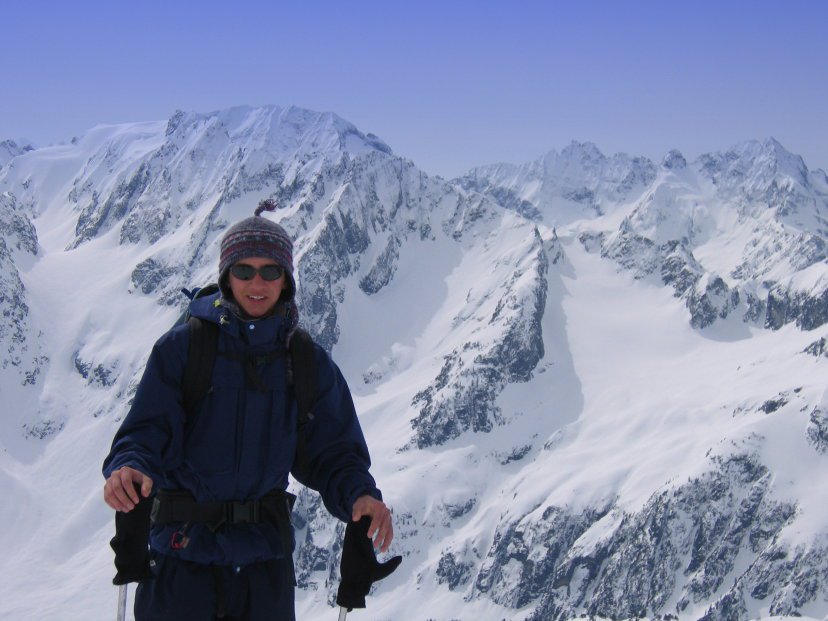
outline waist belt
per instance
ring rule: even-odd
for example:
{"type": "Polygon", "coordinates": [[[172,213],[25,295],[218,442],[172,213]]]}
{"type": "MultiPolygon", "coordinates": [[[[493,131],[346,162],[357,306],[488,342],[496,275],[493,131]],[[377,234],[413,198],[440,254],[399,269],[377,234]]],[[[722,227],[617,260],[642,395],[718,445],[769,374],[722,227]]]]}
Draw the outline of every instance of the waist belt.
{"type": "Polygon", "coordinates": [[[292,530],[290,515],[296,498],[293,494],[280,490],[272,491],[259,499],[247,501],[215,501],[199,502],[187,491],[159,490],[154,499],[151,515],[152,524],[185,523],[204,523],[213,533],[225,525],[249,523],[253,524],[264,523],[274,524],[278,528],[285,557],[289,564],[290,576],[295,586],[295,578],[292,560],[292,530]]]}
{"type": "Polygon", "coordinates": [[[160,490],[154,499],[151,516],[152,524],[163,524],[175,522],[204,522],[213,533],[225,524],[254,523],[272,523],[281,527],[282,522],[289,524],[289,518],[295,499],[295,495],[279,490],[270,492],[260,499],[245,501],[215,501],[197,502],[189,492],[181,491],[160,490]]]}

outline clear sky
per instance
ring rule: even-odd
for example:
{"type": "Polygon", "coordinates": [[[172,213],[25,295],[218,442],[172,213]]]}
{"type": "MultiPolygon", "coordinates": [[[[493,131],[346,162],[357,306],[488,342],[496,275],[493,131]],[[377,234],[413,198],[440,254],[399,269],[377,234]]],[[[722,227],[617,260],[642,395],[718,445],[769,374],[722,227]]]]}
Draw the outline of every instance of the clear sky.
{"type": "Polygon", "coordinates": [[[409,158],[428,173],[452,177],[476,165],[503,162],[523,163],[575,140],[594,142],[606,155],[621,151],[660,160],[669,149],[678,148],[690,159],[746,139],[775,137],[789,150],[804,157],[808,167],[828,169],[828,0],[555,1],[489,0],[342,0],[180,1],[174,0],[26,1],[0,0],[0,138],[27,138],[39,145],[66,140],[96,125],[167,119],[178,109],[206,112],[235,105],[289,104],[335,113],[385,140],[397,154],[409,158]]]}

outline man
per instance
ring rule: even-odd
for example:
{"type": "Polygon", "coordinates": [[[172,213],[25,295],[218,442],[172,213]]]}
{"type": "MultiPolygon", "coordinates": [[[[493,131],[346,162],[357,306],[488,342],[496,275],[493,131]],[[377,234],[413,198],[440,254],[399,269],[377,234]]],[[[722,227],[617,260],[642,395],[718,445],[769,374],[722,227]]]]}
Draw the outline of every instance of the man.
{"type": "Polygon", "coordinates": [[[346,382],[326,352],[314,344],[316,400],[312,415],[299,432],[296,402],[288,374],[287,348],[297,326],[291,240],[282,227],[259,214],[276,206],[270,201],[262,202],[254,215],[232,226],[222,238],[219,268],[219,292],[193,300],[190,315],[219,326],[218,345],[210,390],[195,414],[187,417],[182,406],[182,379],[190,335],[187,325],[178,326],[161,337],[154,346],[130,410],[117,433],[103,468],[105,502],[116,511],[130,512],[141,498],[158,492],[150,541],[156,578],[139,583],[135,599],[135,620],[294,620],[293,536],[289,518],[293,497],[285,492],[290,471],[304,484],[320,492],[328,511],[343,521],[371,518],[368,533],[376,549],[386,552],[393,538],[391,514],[369,472],[370,458],[346,382]]]}

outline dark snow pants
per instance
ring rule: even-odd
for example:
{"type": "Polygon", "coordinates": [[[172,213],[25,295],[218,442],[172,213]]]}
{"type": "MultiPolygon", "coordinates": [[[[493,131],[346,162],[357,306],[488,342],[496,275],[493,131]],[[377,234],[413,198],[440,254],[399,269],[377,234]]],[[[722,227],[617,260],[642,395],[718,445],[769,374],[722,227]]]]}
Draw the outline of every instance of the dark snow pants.
{"type": "Polygon", "coordinates": [[[295,621],[294,604],[294,591],[287,564],[283,559],[261,562],[242,567],[206,565],[184,561],[161,555],[155,555],[155,579],[141,582],[136,589],[134,611],[136,621],[295,621]]]}

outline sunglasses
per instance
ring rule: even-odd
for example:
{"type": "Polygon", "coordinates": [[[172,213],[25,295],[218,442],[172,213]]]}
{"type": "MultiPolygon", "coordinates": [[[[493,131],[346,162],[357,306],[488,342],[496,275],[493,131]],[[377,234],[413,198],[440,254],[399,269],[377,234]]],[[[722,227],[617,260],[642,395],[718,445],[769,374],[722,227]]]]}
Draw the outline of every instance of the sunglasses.
{"type": "Polygon", "coordinates": [[[284,275],[284,269],[280,266],[273,264],[265,265],[259,268],[256,268],[250,265],[242,263],[231,265],[230,270],[231,274],[239,280],[248,281],[253,279],[257,273],[266,281],[275,281],[284,275]]]}

